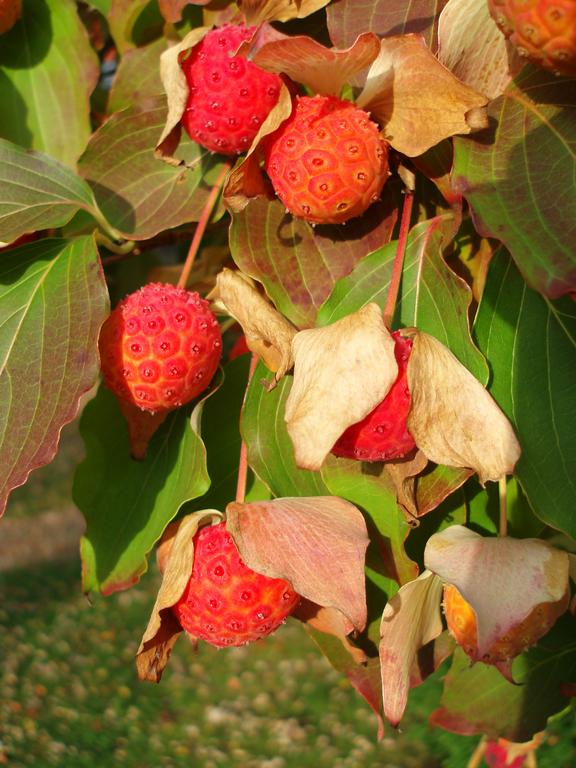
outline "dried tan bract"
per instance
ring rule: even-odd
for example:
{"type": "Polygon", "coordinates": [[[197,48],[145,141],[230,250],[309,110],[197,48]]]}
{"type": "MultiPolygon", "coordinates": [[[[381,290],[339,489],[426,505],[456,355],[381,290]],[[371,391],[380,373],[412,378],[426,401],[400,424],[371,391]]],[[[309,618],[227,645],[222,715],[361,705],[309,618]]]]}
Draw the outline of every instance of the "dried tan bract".
{"type": "Polygon", "coordinates": [[[208,298],[216,301],[215,309],[223,310],[240,324],[245,334],[247,344],[251,351],[261,357],[268,368],[276,374],[275,378],[277,382],[293,365],[291,342],[297,331],[259,292],[253,282],[246,275],[225,268],[217,277],[215,289],[209,294],[208,298]]]}
{"type": "Polygon", "coordinates": [[[428,334],[416,331],[407,373],[412,400],[411,411],[408,420],[408,428],[418,446],[431,461],[450,466],[472,468],[478,475],[481,483],[491,480],[495,481],[512,472],[520,454],[520,447],[510,423],[487,391],[444,345],[428,334]]]}
{"type": "Polygon", "coordinates": [[[350,425],[360,421],[384,399],[397,377],[398,368],[394,355],[394,340],[384,325],[380,308],[374,302],[326,327],[302,331],[296,334],[292,342],[295,364],[293,386],[286,403],[285,418],[289,434],[294,445],[296,462],[299,467],[312,470],[318,470],[338,438],[350,425]]]}

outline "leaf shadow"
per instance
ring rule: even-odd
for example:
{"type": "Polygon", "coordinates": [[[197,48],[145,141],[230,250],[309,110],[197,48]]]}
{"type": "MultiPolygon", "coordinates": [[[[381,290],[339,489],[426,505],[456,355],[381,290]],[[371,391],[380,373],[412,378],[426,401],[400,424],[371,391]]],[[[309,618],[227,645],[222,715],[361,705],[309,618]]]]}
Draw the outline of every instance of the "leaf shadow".
{"type": "Polygon", "coordinates": [[[112,189],[90,179],[86,179],[93,192],[99,208],[108,222],[117,229],[124,234],[130,235],[134,232],[136,225],[136,215],[135,210],[130,202],[112,189]]]}
{"type": "Polygon", "coordinates": [[[46,0],[24,0],[21,18],[9,31],[1,35],[0,56],[0,67],[5,67],[9,70],[28,70],[43,61],[50,49],[53,37],[53,30],[51,16],[46,0]]]}

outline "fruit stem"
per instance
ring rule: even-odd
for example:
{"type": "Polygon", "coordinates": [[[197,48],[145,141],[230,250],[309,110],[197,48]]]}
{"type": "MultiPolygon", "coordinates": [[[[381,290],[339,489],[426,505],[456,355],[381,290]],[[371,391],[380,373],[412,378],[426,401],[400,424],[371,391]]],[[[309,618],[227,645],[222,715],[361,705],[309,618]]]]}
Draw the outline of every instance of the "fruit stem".
{"type": "MultiPolygon", "coordinates": [[[[240,451],[238,474],[236,496],[236,502],[241,504],[244,502],[246,490],[248,465],[247,454],[247,448],[244,439],[242,439],[240,451]]],[[[252,378],[256,366],[259,358],[256,354],[252,354],[246,389],[243,402],[242,409],[243,410],[247,394],[252,378]]]]}
{"type": "Polygon", "coordinates": [[[499,536],[503,537],[507,536],[507,491],[506,476],[500,478],[498,486],[499,490],[500,520],[499,518],[499,536]]]}
{"type": "Polygon", "coordinates": [[[396,305],[402,273],[407,240],[409,230],[414,198],[414,194],[413,190],[406,190],[404,198],[398,242],[385,306],[383,312],[384,322],[387,328],[391,327],[396,305]]]}
{"type": "Polygon", "coordinates": [[[207,199],[201,214],[180,275],[177,285],[180,288],[185,288],[201,242],[215,205],[225,181],[227,175],[231,167],[230,161],[226,161],[221,171],[217,178],[207,199]]]}

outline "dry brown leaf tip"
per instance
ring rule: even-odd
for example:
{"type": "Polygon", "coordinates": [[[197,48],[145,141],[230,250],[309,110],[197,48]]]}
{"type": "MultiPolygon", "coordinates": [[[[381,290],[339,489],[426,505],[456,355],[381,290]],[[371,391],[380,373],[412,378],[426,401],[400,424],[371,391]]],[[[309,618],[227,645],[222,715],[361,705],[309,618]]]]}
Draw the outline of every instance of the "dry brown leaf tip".
{"type": "Polygon", "coordinates": [[[162,582],[145,631],[136,655],[136,663],[139,677],[144,680],[155,682],[159,681],[172,649],[182,629],[171,609],[181,597],[192,572],[194,549],[193,538],[200,525],[210,521],[219,522],[223,516],[218,510],[202,510],[182,518],[176,530],[174,525],[168,528],[159,549],[159,557],[164,569],[162,582]]]}
{"type": "Polygon", "coordinates": [[[512,472],[520,455],[520,447],[511,425],[489,393],[443,344],[428,334],[419,332],[414,335],[412,352],[408,365],[408,383],[412,399],[408,428],[418,446],[431,461],[449,466],[471,468],[478,474],[481,483],[497,480],[512,472]]]}
{"type": "Polygon", "coordinates": [[[215,308],[224,311],[240,324],[244,332],[247,344],[251,351],[260,357],[271,371],[275,372],[276,382],[293,366],[293,360],[291,342],[297,331],[286,318],[278,312],[258,290],[254,282],[243,273],[224,268],[217,277],[215,290],[208,296],[215,301],[215,308]]]}
{"type": "Polygon", "coordinates": [[[394,340],[384,324],[381,311],[377,304],[372,303],[326,327],[301,331],[294,336],[292,346],[295,363],[293,386],[286,403],[285,417],[288,431],[294,446],[296,463],[301,468],[318,470],[341,434],[351,425],[361,420],[383,400],[397,377],[398,369],[394,354],[394,340]]]}

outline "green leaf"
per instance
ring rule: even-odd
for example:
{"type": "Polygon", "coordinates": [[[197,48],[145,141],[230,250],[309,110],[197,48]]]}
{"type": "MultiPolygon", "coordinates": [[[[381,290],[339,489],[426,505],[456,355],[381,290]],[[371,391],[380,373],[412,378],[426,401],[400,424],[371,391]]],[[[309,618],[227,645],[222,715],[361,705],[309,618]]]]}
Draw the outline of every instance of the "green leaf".
{"type": "Polygon", "coordinates": [[[10,142],[0,139],[0,241],[7,243],[15,240],[23,234],[54,227],[60,227],[66,224],[80,208],[97,216],[94,198],[89,186],[72,171],[46,155],[25,150],[10,142]]]}
{"type": "MultiPolygon", "coordinates": [[[[472,297],[468,285],[448,267],[443,258],[443,251],[454,237],[456,224],[451,213],[415,225],[409,234],[394,324],[406,327],[415,326],[435,337],[448,347],[469,370],[483,383],[487,381],[488,373],[485,360],[472,342],[468,321],[468,310],[472,297]]],[[[324,325],[334,322],[373,301],[384,308],[388,292],[397,245],[394,241],[365,257],[350,274],[337,282],[330,297],[318,312],[318,324],[324,325]]]]}
{"type": "Polygon", "coordinates": [[[490,738],[502,737],[514,742],[528,741],[538,732],[545,729],[548,717],[564,709],[569,703],[569,699],[561,693],[561,683],[574,681],[576,674],[576,620],[569,614],[565,614],[546,637],[535,647],[518,657],[513,663],[513,676],[518,685],[511,684],[493,667],[480,663],[470,666],[470,660],[460,648],[456,650],[451,668],[445,679],[444,691],[439,709],[432,713],[430,723],[462,735],[485,734],[490,738]]]}
{"type": "Polygon", "coordinates": [[[151,44],[128,51],[121,59],[111,87],[108,104],[108,112],[112,113],[125,108],[136,107],[145,110],[147,105],[159,95],[165,93],[160,76],[159,62],[161,53],[169,46],[166,38],[160,38],[151,44]]]}
{"type": "Polygon", "coordinates": [[[81,543],[84,591],[99,591],[106,595],[128,588],[137,582],[147,568],[146,557],[184,502],[204,494],[209,486],[204,445],[190,423],[190,408],[182,408],[170,414],[151,440],[145,460],[135,461],[130,457],[127,428],[114,396],[102,386],[95,398],[86,406],[80,422],[80,429],[86,445],[86,459],[77,467],[73,491],[74,501],[86,517],[87,529],[81,543]]]}
{"type": "Polygon", "coordinates": [[[45,152],[73,168],[91,133],[90,118],[90,95],[96,84],[99,70],[97,57],[90,45],[86,30],[79,18],[74,0],[24,0],[21,20],[8,32],[2,35],[0,50],[0,102],[2,106],[2,119],[0,123],[0,136],[23,146],[45,152]]]}
{"type": "Polygon", "coordinates": [[[159,11],[157,2],[150,0],[111,0],[111,6],[108,16],[110,31],[121,55],[137,45],[147,43],[162,34],[163,19],[159,11]]]}
{"type": "Polygon", "coordinates": [[[8,251],[0,257],[0,515],[4,510],[10,490],[24,483],[31,471],[52,461],[57,449],[61,428],[76,416],[80,397],[93,386],[99,371],[97,340],[99,329],[109,310],[106,286],[99,265],[97,251],[92,237],[83,237],[72,241],[48,239],[8,251]]]}
{"type": "MultiPolygon", "coordinates": [[[[410,531],[410,527],[396,502],[396,495],[391,481],[383,471],[383,463],[366,464],[358,461],[337,459],[330,456],[322,470],[322,478],[331,493],[346,499],[363,509],[370,519],[378,535],[378,558],[368,558],[367,566],[376,572],[380,572],[386,579],[380,582],[381,589],[385,590],[390,598],[400,586],[418,576],[418,567],[407,555],[404,549],[404,543],[410,531]]],[[[374,539],[373,531],[370,539],[374,539]]]]}
{"type": "Polygon", "coordinates": [[[247,393],[246,401],[242,414],[242,433],[247,445],[249,463],[258,476],[270,489],[275,497],[330,495],[319,473],[298,469],[295,464],[293,447],[287,432],[284,420],[285,403],[291,387],[291,379],[285,376],[274,390],[268,391],[261,381],[266,379],[270,382],[271,376],[261,361],[256,368],[247,393]]]}
{"type": "Polygon", "coordinates": [[[143,240],[151,238],[159,232],[199,218],[214,181],[222,166],[222,161],[190,140],[182,140],[178,155],[195,166],[189,169],[172,166],[154,157],[154,148],[164,125],[166,113],[166,97],[157,97],[149,101],[144,109],[134,107],[115,114],[93,135],[84,154],[79,162],[79,170],[92,188],[100,209],[113,227],[129,239],[143,240]]]}
{"type": "Polygon", "coordinates": [[[343,48],[351,46],[359,34],[369,31],[375,33],[381,37],[413,33],[422,35],[430,47],[435,47],[437,38],[437,18],[447,0],[406,0],[402,2],[386,0],[340,0],[330,4],[327,9],[328,26],[331,39],[335,46],[343,48]]]}
{"type": "Polygon", "coordinates": [[[270,202],[264,198],[256,198],[240,213],[234,216],[230,233],[230,248],[235,261],[242,271],[263,283],[267,293],[277,307],[291,322],[300,327],[308,327],[314,324],[318,307],[328,298],[336,281],[351,271],[360,259],[390,239],[396,218],[397,188],[390,182],[384,189],[385,200],[370,207],[362,217],[354,219],[344,225],[324,225],[313,228],[309,223],[286,214],[282,205],[277,201],[270,202]]]}
{"type": "Polygon", "coordinates": [[[492,260],[475,325],[475,334],[480,348],[488,359],[492,373],[490,392],[514,426],[523,452],[515,471],[535,513],[544,522],[576,539],[576,457],[573,445],[576,422],[574,404],[576,397],[576,305],[567,297],[557,301],[548,300],[526,286],[505,249],[500,249],[492,260]]]}
{"type": "Polygon", "coordinates": [[[483,235],[500,239],[508,248],[525,278],[531,286],[553,298],[574,290],[576,275],[576,196],[568,192],[573,189],[575,172],[574,149],[576,142],[576,91],[574,80],[556,77],[532,67],[524,69],[503,95],[489,105],[489,114],[496,126],[491,136],[455,137],[455,155],[452,181],[454,188],[466,197],[471,206],[477,230],[483,235]]]}

